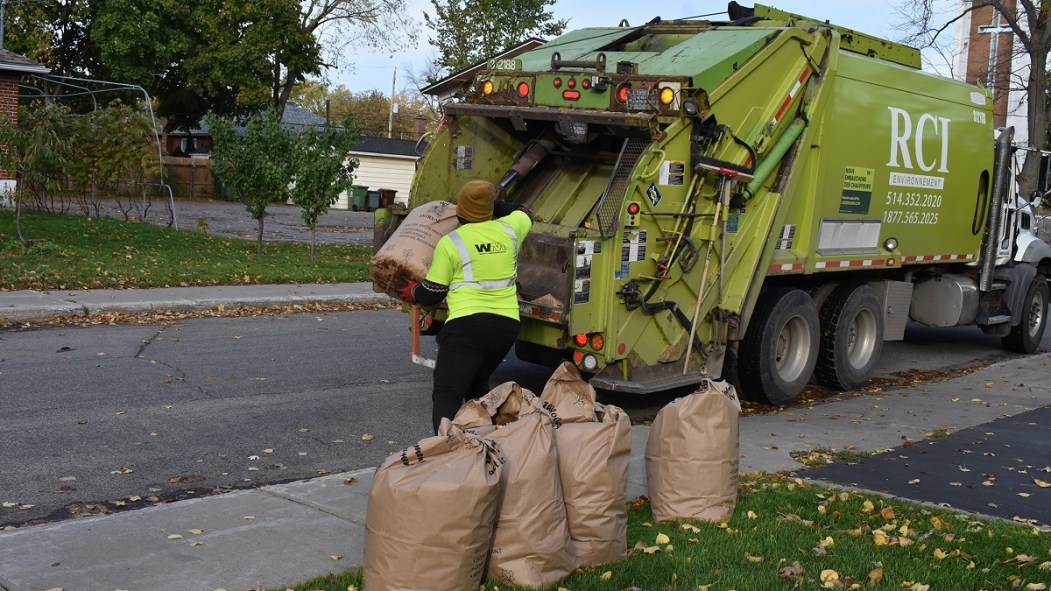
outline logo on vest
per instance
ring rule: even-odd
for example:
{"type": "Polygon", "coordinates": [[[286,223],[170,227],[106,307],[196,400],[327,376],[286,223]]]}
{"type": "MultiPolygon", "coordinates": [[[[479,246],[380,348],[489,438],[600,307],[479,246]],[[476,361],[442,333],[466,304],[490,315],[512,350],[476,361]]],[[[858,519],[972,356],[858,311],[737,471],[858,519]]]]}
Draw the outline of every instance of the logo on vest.
{"type": "Polygon", "coordinates": [[[508,249],[505,244],[487,242],[489,243],[475,243],[474,246],[479,255],[499,254],[506,253],[508,249]]]}

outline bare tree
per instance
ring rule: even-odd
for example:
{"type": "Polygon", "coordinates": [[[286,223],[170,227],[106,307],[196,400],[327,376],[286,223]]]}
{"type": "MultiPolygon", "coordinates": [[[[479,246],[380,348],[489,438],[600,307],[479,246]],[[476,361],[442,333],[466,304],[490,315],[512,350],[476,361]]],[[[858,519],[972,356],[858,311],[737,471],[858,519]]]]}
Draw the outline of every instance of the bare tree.
{"type": "MultiPolygon", "coordinates": [[[[1012,86],[1023,90],[1026,96],[1027,128],[1030,145],[1038,149],[1048,149],[1048,125],[1051,120],[1051,104],[1048,100],[1048,55],[1051,50],[1051,3],[1043,0],[974,0],[970,2],[960,2],[945,23],[940,19],[938,10],[939,0],[906,0],[899,5],[901,14],[912,15],[912,19],[908,26],[910,34],[904,41],[922,47],[933,47],[962,20],[979,9],[990,7],[1014,36],[1014,46],[1019,54],[1027,56],[1031,67],[1024,79],[1016,74],[1005,76],[988,76],[995,79],[987,80],[1002,92],[1010,90],[1012,86]]],[[[1035,189],[1038,175],[1039,155],[1029,151],[1018,179],[1025,195],[1035,189]]],[[[990,42],[997,43],[995,34],[990,42]]],[[[1009,56],[1005,63],[1011,63],[1009,56]]]]}

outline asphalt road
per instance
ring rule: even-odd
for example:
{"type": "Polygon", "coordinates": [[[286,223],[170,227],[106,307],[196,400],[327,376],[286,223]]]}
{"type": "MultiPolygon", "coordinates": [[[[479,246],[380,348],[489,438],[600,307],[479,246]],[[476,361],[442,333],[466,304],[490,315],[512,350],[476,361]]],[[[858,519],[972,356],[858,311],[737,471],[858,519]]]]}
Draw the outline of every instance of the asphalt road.
{"type": "MultiPolygon", "coordinates": [[[[0,440],[3,446],[0,485],[0,525],[141,507],[145,504],[374,466],[394,451],[429,434],[431,371],[408,362],[408,319],[396,309],[315,314],[184,320],[171,326],[127,325],[0,332],[0,440]]],[[[933,369],[995,361],[1008,355],[977,329],[935,330],[910,328],[910,343],[887,343],[879,375],[887,378],[902,370],[933,369]]],[[[494,374],[494,383],[513,380],[539,392],[551,370],[512,358],[494,374]]],[[[606,400],[625,407],[636,420],[651,417],[670,396],[628,397],[606,400]]]]}

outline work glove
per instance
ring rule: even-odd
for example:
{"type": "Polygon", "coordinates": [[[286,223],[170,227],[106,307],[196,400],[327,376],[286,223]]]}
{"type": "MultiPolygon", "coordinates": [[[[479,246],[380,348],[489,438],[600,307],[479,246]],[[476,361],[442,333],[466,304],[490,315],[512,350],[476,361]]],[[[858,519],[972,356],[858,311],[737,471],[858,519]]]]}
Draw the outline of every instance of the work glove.
{"type": "Polygon", "coordinates": [[[419,283],[413,280],[407,280],[406,285],[401,289],[398,292],[399,297],[404,301],[408,303],[415,303],[415,299],[413,295],[413,290],[419,283]]]}

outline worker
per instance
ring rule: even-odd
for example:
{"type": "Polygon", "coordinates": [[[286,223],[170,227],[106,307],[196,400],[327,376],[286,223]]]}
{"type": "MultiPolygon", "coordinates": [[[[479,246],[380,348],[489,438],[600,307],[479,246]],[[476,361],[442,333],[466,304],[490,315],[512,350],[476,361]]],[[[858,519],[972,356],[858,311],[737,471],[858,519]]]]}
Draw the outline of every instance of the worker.
{"type": "Polygon", "coordinates": [[[495,199],[496,187],[488,180],[472,180],[465,184],[458,195],[456,213],[462,226],[438,240],[430,268],[423,282],[409,281],[398,294],[407,302],[429,307],[447,300],[448,316],[436,339],[439,348],[434,371],[432,398],[432,423],[436,434],[442,418],[452,418],[465,400],[483,397],[489,390],[489,379],[515,342],[519,329],[519,315],[516,282],[518,253],[532,225],[531,215],[524,207],[495,199]]]}

